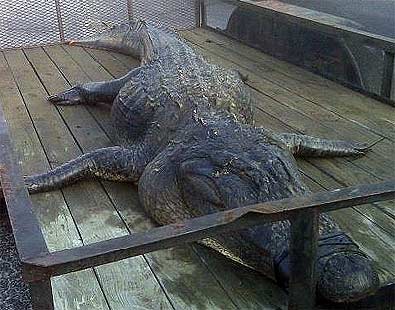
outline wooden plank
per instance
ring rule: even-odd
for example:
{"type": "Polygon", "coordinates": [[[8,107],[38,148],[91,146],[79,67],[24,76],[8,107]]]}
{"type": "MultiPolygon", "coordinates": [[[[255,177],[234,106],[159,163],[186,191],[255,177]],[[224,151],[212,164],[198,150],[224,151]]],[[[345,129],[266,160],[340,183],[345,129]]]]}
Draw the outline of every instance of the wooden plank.
{"type": "Polygon", "coordinates": [[[121,62],[125,67],[130,69],[131,68],[138,66],[140,63],[140,61],[132,57],[124,55],[119,53],[113,52],[109,52],[113,57],[121,62]]]}
{"type": "MultiPolygon", "coordinates": [[[[189,247],[181,250],[177,250],[173,249],[154,253],[145,256],[148,263],[163,287],[170,299],[173,306],[178,309],[184,309],[187,307],[193,309],[198,309],[201,305],[206,304],[211,308],[216,309],[233,309],[234,305],[215,280],[209,273],[206,268],[197,258],[189,247]],[[195,282],[191,282],[191,278],[195,278],[195,282]]],[[[85,71],[89,72],[97,80],[102,80],[109,79],[107,71],[102,68],[96,71],[98,64],[83,49],[77,48],[78,50],[69,54],[58,47],[45,48],[47,52],[68,80],[72,83],[78,80],[82,80],[87,81],[92,79],[90,75],[88,76],[85,71]],[[77,62],[79,63],[74,62],[74,56],[77,62]],[[85,66],[83,71],[82,66],[85,66]]],[[[153,227],[153,225],[142,210],[138,202],[137,192],[129,190],[131,185],[127,184],[117,184],[104,182],[104,187],[121,214],[130,231],[139,230],[136,226],[136,222],[140,223],[144,228],[153,227]]],[[[107,124],[110,119],[108,112],[103,109],[100,116],[95,119],[99,119],[99,124],[105,128],[101,122],[103,118],[107,124]]],[[[89,111],[96,116],[95,109],[93,106],[89,111]]],[[[98,142],[95,147],[101,146],[98,142]]],[[[84,148],[84,143],[79,144],[84,148]]],[[[71,51],[76,48],[70,48],[71,51]]],[[[109,140],[105,144],[110,143],[109,140]]]]}
{"type": "Polygon", "coordinates": [[[287,309],[288,296],[276,283],[264,276],[254,271],[232,261],[228,259],[211,249],[198,245],[194,245],[196,252],[201,258],[208,268],[225,289],[228,293],[230,297],[240,309],[249,309],[253,310],[268,309],[287,309]]]}
{"type": "MultiPolygon", "coordinates": [[[[253,277],[253,272],[247,272],[238,265],[232,264],[226,259],[221,259],[216,256],[208,254],[208,251],[203,251],[202,247],[194,246],[194,250],[213,275],[225,289],[228,295],[239,308],[258,309],[269,307],[281,307],[285,308],[287,299],[283,291],[274,285],[271,280],[256,274],[253,277]],[[270,292],[270,294],[262,294],[262,292],[270,292]]],[[[112,75],[117,76],[126,74],[129,70],[129,66],[126,66],[115,57],[111,58],[104,52],[90,49],[85,49],[93,58],[104,66],[112,75]]],[[[129,65],[134,62],[136,66],[139,62],[130,57],[129,65]]],[[[133,221],[130,227],[136,227],[133,221]]]]}
{"type": "Polygon", "coordinates": [[[114,77],[119,77],[124,75],[129,72],[131,68],[138,67],[140,62],[136,59],[123,55],[121,55],[130,59],[127,63],[125,59],[123,63],[119,58],[120,54],[116,55],[102,50],[98,50],[86,48],[84,50],[97,62],[103,67],[114,77]]]}
{"type": "MultiPolygon", "coordinates": [[[[10,249],[7,245],[3,253],[11,250],[14,255],[19,256],[20,261],[23,262],[28,258],[41,256],[49,253],[40,225],[34,213],[32,202],[29,197],[29,194],[25,186],[20,166],[17,162],[9,131],[0,101],[0,200],[1,216],[9,219],[12,227],[11,231],[15,240],[16,252],[13,244],[10,249]],[[5,202],[6,208],[3,206],[5,202]]],[[[38,281],[29,281],[25,278],[25,280],[29,287],[31,300],[31,304],[34,309],[54,309],[54,304],[51,281],[49,276],[38,281]]],[[[28,268],[22,262],[23,275],[26,276],[28,268]]]]}
{"type": "Polygon", "coordinates": [[[206,30],[198,29],[197,30],[182,32],[183,36],[190,41],[210,51],[231,61],[235,61],[244,66],[248,66],[254,72],[261,73],[261,78],[279,86],[292,93],[295,97],[299,97],[304,99],[311,104],[317,105],[336,114],[342,118],[346,118],[355,123],[362,125],[372,131],[389,138],[395,141],[395,118],[392,106],[377,101],[350,90],[344,87],[285,62],[277,60],[257,50],[215,33],[206,30]],[[373,108],[375,113],[371,113],[373,108]],[[365,115],[370,115],[369,119],[365,115]]]}
{"type": "Polygon", "coordinates": [[[33,206],[28,193],[25,187],[24,181],[19,163],[14,155],[14,149],[5,117],[0,100],[0,209],[2,221],[3,219],[3,213],[11,225],[13,236],[19,257],[22,261],[26,258],[43,255],[48,253],[48,249],[38,221],[34,213],[33,206]]]}
{"type": "MultiPolygon", "coordinates": [[[[72,135],[55,107],[45,102],[44,98],[48,95],[22,51],[10,51],[5,54],[28,109],[45,151],[50,157],[53,166],[64,162],[78,156],[81,152],[72,135]]],[[[62,190],[64,196],[82,239],[85,244],[120,236],[128,233],[107,195],[103,190],[100,184],[93,182],[86,182],[81,186],[75,185],[62,190]],[[94,218],[90,214],[95,214],[94,218]]],[[[137,257],[132,259],[123,261],[117,264],[111,264],[96,268],[98,278],[112,278],[108,285],[102,286],[111,309],[120,309],[124,307],[134,307],[139,305],[150,306],[167,302],[166,295],[160,294],[161,290],[152,273],[142,258],[137,257]],[[157,289],[152,291],[152,296],[157,298],[147,300],[143,294],[139,295],[138,293],[147,291],[150,286],[157,289]],[[135,275],[132,279],[124,272],[125,268],[135,275]],[[110,298],[110,296],[118,296],[122,294],[122,298],[110,298]]]]}
{"type": "MultiPolygon", "coordinates": [[[[50,168],[47,157],[42,148],[40,141],[26,109],[22,98],[3,53],[0,53],[0,97],[20,164],[21,163],[24,174],[32,174],[46,171],[50,168]]],[[[82,245],[78,232],[62,195],[58,190],[48,193],[38,194],[31,197],[37,216],[41,224],[48,248],[53,251],[82,245]]],[[[93,271],[88,270],[53,278],[52,285],[54,292],[54,301],[56,309],[87,309],[109,309],[93,271]],[[67,298],[69,292],[73,292],[73,298],[67,298]]]]}

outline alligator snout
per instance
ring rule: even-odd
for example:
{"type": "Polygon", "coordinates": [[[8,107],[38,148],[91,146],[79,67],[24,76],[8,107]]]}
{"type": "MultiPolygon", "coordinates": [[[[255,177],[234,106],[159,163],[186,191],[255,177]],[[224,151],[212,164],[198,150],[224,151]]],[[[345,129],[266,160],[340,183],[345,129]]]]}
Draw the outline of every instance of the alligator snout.
{"type": "MultiPolygon", "coordinates": [[[[351,302],[356,301],[362,298],[375,293],[379,287],[379,280],[377,272],[374,269],[371,259],[367,257],[351,239],[342,232],[333,233],[321,236],[318,243],[316,267],[317,289],[317,296],[321,299],[336,303],[351,302]]],[[[290,278],[289,253],[285,252],[276,262],[276,277],[281,284],[288,286],[289,276],[290,278]]]]}
{"type": "Polygon", "coordinates": [[[363,297],[367,296],[376,292],[379,287],[379,281],[378,276],[372,265],[370,259],[360,253],[350,253],[346,252],[344,253],[335,254],[328,259],[326,261],[318,275],[317,289],[317,293],[325,299],[336,302],[348,302],[355,301],[363,297]]]}

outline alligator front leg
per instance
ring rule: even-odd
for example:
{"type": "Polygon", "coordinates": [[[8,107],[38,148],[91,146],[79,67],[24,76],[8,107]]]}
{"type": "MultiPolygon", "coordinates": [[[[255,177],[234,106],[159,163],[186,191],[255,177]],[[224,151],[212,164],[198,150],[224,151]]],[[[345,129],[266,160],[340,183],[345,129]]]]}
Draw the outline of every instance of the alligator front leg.
{"type": "Polygon", "coordinates": [[[276,138],[285,143],[292,153],[297,156],[315,157],[336,156],[344,156],[361,155],[367,152],[371,146],[364,143],[356,142],[352,141],[332,140],[318,138],[305,135],[301,135],[289,133],[284,133],[280,134],[275,134],[276,138]]]}
{"type": "Polygon", "coordinates": [[[42,174],[25,177],[25,183],[30,193],[49,191],[63,187],[84,179],[97,178],[114,181],[135,182],[138,180],[147,164],[148,157],[138,146],[134,149],[128,149],[120,147],[109,147],[96,150],[92,152],[83,155],[60,166],[46,173],[42,174]]]}
{"type": "Polygon", "coordinates": [[[49,96],[47,99],[51,102],[58,105],[69,105],[88,104],[93,105],[99,103],[103,103],[112,104],[112,103],[118,94],[120,90],[125,84],[129,80],[138,72],[138,68],[132,70],[127,74],[121,78],[110,81],[93,82],[82,84],[77,85],[61,93],[49,96]]]}

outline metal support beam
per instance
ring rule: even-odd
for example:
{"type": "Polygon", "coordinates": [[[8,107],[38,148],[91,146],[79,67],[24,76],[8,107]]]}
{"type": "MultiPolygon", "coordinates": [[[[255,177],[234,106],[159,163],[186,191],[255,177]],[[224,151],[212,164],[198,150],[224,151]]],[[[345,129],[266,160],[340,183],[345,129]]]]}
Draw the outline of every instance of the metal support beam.
{"type": "Polygon", "coordinates": [[[57,17],[57,21],[59,30],[60,42],[65,42],[65,38],[64,31],[63,21],[61,11],[60,3],[59,1],[61,0],[54,0],[55,2],[56,13],[57,17]]]}
{"type": "Polygon", "coordinates": [[[395,39],[390,37],[375,34],[326,20],[322,20],[319,12],[318,12],[293,5],[284,3],[280,1],[239,0],[222,0],[241,7],[245,7],[258,12],[269,17],[273,17],[279,20],[285,21],[297,25],[338,37],[342,37],[347,39],[358,40],[362,44],[371,45],[393,53],[395,52],[395,39]]]}
{"type": "Polygon", "coordinates": [[[373,184],[351,187],[328,192],[315,193],[308,196],[302,196],[248,206],[215,213],[196,218],[180,223],[154,228],[147,232],[136,233],[75,248],[54,252],[39,257],[23,260],[29,269],[26,275],[29,281],[35,281],[46,277],[58,275],[84,269],[162,249],[173,247],[185,243],[199,240],[224,232],[241,229],[269,222],[291,219],[303,212],[326,212],[372,202],[393,199],[395,198],[395,181],[388,181],[377,184],[373,184]]]}
{"type": "Polygon", "coordinates": [[[290,257],[290,272],[289,295],[289,304],[288,309],[293,310],[314,310],[316,293],[316,279],[315,270],[317,249],[318,231],[319,213],[315,210],[306,210],[299,213],[290,220],[291,224],[290,257]]]}
{"type": "Polygon", "coordinates": [[[134,15],[133,12],[133,0],[127,0],[127,10],[129,22],[130,20],[131,22],[134,16],[132,15],[134,15]]]}
{"type": "Polygon", "coordinates": [[[383,74],[382,78],[381,91],[381,96],[388,98],[392,97],[391,96],[391,92],[394,76],[393,78],[394,70],[394,62],[395,54],[391,52],[385,52],[384,55],[383,74]]]}
{"type": "Polygon", "coordinates": [[[51,282],[49,278],[40,281],[34,282],[29,283],[30,288],[31,300],[33,308],[33,310],[52,310],[55,308],[54,307],[51,282]]]}
{"type": "Polygon", "coordinates": [[[205,0],[198,0],[199,6],[199,27],[203,28],[207,26],[207,12],[206,7],[205,0]]]}

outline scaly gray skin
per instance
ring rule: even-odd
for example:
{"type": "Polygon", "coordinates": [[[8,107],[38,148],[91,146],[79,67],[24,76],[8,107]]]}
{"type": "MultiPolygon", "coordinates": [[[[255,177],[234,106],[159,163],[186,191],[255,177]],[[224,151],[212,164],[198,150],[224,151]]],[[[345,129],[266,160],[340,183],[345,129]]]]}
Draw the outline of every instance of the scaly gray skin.
{"type": "MultiPolygon", "coordinates": [[[[123,25],[110,30],[110,39],[100,39],[89,45],[104,48],[111,48],[139,56],[142,60],[142,66],[133,70],[123,78],[114,81],[83,84],[48,99],[56,104],[94,104],[98,102],[113,103],[111,116],[115,129],[118,146],[101,149],[81,156],[47,173],[26,177],[26,184],[31,193],[56,189],[85,178],[95,177],[108,180],[133,182],[138,183],[140,199],[146,210],[159,224],[164,225],[215,212],[261,202],[276,200],[311,193],[302,182],[293,155],[308,156],[359,155],[366,151],[367,146],[357,142],[332,141],[295,134],[278,134],[262,128],[254,127],[250,96],[238,73],[208,63],[174,33],[140,22],[135,22],[128,26],[123,25]]],[[[323,215],[320,220],[320,235],[317,264],[317,292],[323,297],[336,302],[356,300],[374,292],[378,287],[378,277],[372,266],[370,259],[361,252],[356,244],[344,234],[329,216],[323,215]]],[[[284,221],[250,228],[200,241],[205,245],[286,285],[289,277],[288,256],[289,222],[284,221]]]]}

